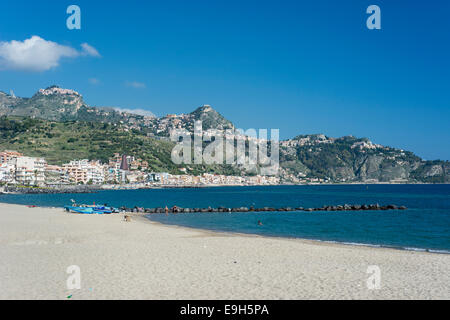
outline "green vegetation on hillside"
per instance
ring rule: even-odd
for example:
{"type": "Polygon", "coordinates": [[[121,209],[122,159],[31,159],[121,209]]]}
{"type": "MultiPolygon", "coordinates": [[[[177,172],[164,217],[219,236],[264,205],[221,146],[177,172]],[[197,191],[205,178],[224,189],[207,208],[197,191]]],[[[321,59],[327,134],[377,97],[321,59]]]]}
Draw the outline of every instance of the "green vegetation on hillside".
{"type": "MultiPolygon", "coordinates": [[[[179,168],[185,165],[176,166],[171,159],[171,152],[175,143],[168,141],[155,139],[138,130],[129,130],[116,124],[71,121],[67,122],[56,122],[37,119],[2,116],[0,120],[0,150],[16,150],[29,156],[42,157],[46,159],[48,163],[60,165],[76,159],[100,160],[105,163],[115,153],[132,155],[148,161],[150,170],[157,172],[169,172],[175,174],[180,174],[179,168]]],[[[189,165],[189,174],[199,174],[206,172],[232,175],[238,172],[232,166],[220,165],[189,165]]]]}

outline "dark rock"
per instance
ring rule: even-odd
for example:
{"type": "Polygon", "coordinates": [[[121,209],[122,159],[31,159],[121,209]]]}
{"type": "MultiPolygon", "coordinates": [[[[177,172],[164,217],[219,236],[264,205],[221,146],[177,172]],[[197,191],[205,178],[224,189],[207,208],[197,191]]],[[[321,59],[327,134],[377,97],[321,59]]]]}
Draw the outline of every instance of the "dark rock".
{"type": "Polygon", "coordinates": [[[371,204],[370,206],[369,204],[369,209],[372,210],[380,210],[380,208],[379,204],[371,204]]]}

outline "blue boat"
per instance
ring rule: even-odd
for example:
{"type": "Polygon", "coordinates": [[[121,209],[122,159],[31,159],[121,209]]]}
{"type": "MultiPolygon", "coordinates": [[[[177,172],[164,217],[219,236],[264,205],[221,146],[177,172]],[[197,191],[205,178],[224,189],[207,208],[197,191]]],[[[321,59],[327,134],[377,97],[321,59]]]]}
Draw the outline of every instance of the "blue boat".
{"type": "Polygon", "coordinates": [[[64,209],[68,212],[84,214],[94,214],[98,212],[95,212],[93,207],[85,207],[69,206],[65,206],[64,209]]]}
{"type": "Polygon", "coordinates": [[[72,205],[64,206],[64,209],[68,212],[83,214],[108,214],[120,212],[117,208],[109,207],[105,205],[101,206],[95,205],[95,201],[93,205],[77,205],[75,201],[76,200],[71,199],[72,205]]]}
{"type": "Polygon", "coordinates": [[[110,214],[115,212],[119,212],[114,208],[104,207],[87,207],[69,206],[65,206],[64,209],[68,212],[83,214],[110,214]]]}
{"type": "Polygon", "coordinates": [[[106,214],[110,214],[116,212],[118,212],[119,211],[115,208],[102,206],[96,206],[98,207],[94,207],[94,211],[99,212],[105,213],[106,214]]]}

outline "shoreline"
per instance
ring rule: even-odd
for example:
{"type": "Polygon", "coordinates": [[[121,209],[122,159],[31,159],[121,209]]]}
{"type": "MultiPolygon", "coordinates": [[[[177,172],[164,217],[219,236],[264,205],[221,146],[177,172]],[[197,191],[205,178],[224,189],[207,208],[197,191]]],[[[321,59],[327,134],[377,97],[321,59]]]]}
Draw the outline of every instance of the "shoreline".
{"type": "MultiPolygon", "coordinates": [[[[209,236],[228,236],[256,238],[279,240],[297,241],[306,244],[335,246],[344,248],[349,247],[375,249],[379,249],[391,251],[401,251],[431,254],[445,255],[450,254],[449,250],[415,248],[399,247],[362,243],[343,242],[330,240],[311,239],[298,237],[290,237],[270,235],[264,235],[253,233],[247,233],[232,231],[226,231],[210,229],[206,229],[173,224],[166,224],[147,218],[148,214],[144,214],[125,212],[127,213],[119,213],[109,214],[105,216],[122,216],[127,215],[132,217],[142,223],[147,223],[171,229],[177,229],[202,233],[209,236]]],[[[61,211],[61,213],[71,215],[79,216],[83,214],[70,213],[66,213],[62,208],[49,206],[36,206],[36,208],[48,209],[61,211]]],[[[33,209],[26,206],[27,205],[5,203],[0,201],[0,205],[4,204],[14,206],[23,209],[33,209]]],[[[94,215],[84,215],[87,216],[96,216],[94,215]]]]}
{"type": "MultiPolygon", "coordinates": [[[[297,237],[289,237],[270,235],[264,235],[253,233],[246,233],[231,231],[227,231],[199,228],[173,224],[166,224],[147,218],[147,214],[130,213],[122,213],[110,214],[114,216],[120,216],[127,215],[132,217],[141,223],[147,223],[171,229],[177,229],[202,233],[209,236],[224,236],[239,237],[258,238],[278,240],[297,241],[306,244],[335,246],[344,248],[349,247],[375,249],[379,249],[391,251],[401,251],[443,255],[450,254],[450,251],[445,250],[433,249],[411,248],[411,250],[405,247],[392,247],[384,245],[379,245],[363,243],[358,243],[344,242],[329,240],[312,239],[297,237]]],[[[48,209],[61,211],[61,213],[73,215],[81,215],[74,213],[65,213],[62,208],[49,206],[36,206],[36,208],[48,209]]],[[[31,209],[25,205],[4,203],[0,201],[0,205],[5,204],[18,207],[22,209],[31,209]]]]}
{"type": "Polygon", "coordinates": [[[353,182],[349,183],[318,183],[296,184],[288,184],[290,183],[267,185],[269,184],[253,185],[233,185],[225,184],[203,185],[155,185],[151,186],[109,185],[102,185],[78,186],[72,185],[57,189],[49,187],[47,187],[12,186],[12,188],[20,191],[8,192],[4,191],[4,187],[0,187],[0,195],[5,194],[66,194],[71,194],[96,193],[100,191],[114,191],[158,189],[200,189],[204,188],[233,187],[271,187],[294,186],[335,186],[368,185],[450,185],[450,183],[437,183],[415,182],[407,183],[377,182],[353,182]]]}
{"type": "MultiPolygon", "coordinates": [[[[392,246],[380,244],[376,244],[353,242],[348,242],[333,240],[309,239],[311,238],[294,237],[271,235],[263,235],[255,233],[246,233],[234,231],[227,231],[204,228],[192,227],[175,224],[165,224],[161,222],[155,221],[147,217],[152,215],[147,213],[122,212],[120,213],[114,213],[109,215],[120,216],[127,215],[139,219],[140,221],[144,221],[170,228],[183,229],[189,231],[205,232],[209,234],[216,234],[231,235],[245,237],[258,237],[270,239],[281,239],[297,241],[312,244],[323,244],[343,246],[361,247],[373,249],[383,249],[397,251],[418,252],[430,254],[448,255],[450,254],[450,250],[442,249],[420,248],[414,247],[392,246]]],[[[28,209],[27,205],[10,203],[0,201],[0,205],[4,204],[7,205],[16,206],[28,209]]],[[[35,206],[39,208],[57,210],[61,210],[63,213],[63,209],[59,207],[47,206],[35,206]]],[[[77,215],[74,212],[70,214],[77,215]]]]}
{"type": "Polygon", "coordinates": [[[404,299],[450,299],[450,256],[430,253],[358,246],[299,239],[266,237],[266,236],[220,232],[160,224],[141,215],[131,214],[132,222],[123,222],[123,214],[109,215],[81,215],[64,213],[62,209],[36,208],[0,203],[0,254],[4,257],[0,261],[0,299],[66,299],[70,294],[72,299],[188,299],[192,300],[219,299],[404,299]],[[82,275],[81,290],[66,289],[67,266],[79,265],[82,275]],[[379,266],[382,273],[381,290],[369,290],[366,285],[368,276],[367,267],[373,265],[379,266]]]}
{"type": "Polygon", "coordinates": [[[188,230],[192,231],[205,232],[209,234],[218,234],[234,236],[264,238],[277,240],[281,239],[301,242],[307,244],[325,245],[347,247],[360,247],[374,249],[380,249],[396,251],[417,252],[428,254],[449,255],[450,251],[442,249],[428,249],[409,247],[400,247],[362,243],[346,242],[328,240],[312,239],[297,237],[290,237],[270,235],[264,235],[253,233],[246,233],[231,231],[226,231],[210,229],[205,229],[180,225],[174,224],[165,224],[161,222],[154,221],[146,217],[147,215],[132,213],[127,213],[127,215],[148,221],[151,223],[166,227],[170,227],[188,230]]]}

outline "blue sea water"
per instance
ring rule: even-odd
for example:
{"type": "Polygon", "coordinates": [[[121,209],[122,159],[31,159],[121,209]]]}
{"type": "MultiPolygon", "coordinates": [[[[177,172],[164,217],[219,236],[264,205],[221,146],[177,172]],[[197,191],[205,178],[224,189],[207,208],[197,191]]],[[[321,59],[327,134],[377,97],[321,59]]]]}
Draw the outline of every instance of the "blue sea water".
{"type": "Polygon", "coordinates": [[[159,189],[112,191],[103,191],[92,194],[5,195],[0,195],[0,202],[58,207],[71,203],[69,199],[75,199],[79,203],[106,203],[113,206],[163,207],[176,205],[180,207],[239,207],[243,206],[268,207],[321,207],[325,205],[354,204],[369,204],[373,203],[403,205],[409,207],[405,211],[307,212],[196,213],[172,215],[148,215],[149,219],[166,224],[221,231],[256,234],[268,236],[289,237],[371,245],[416,250],[426,250],[446,253],[450,253],[450,185],[323,185],[321,186],[279,186],[257,187],[222,187],[187,189],[159,189]],[[257,225],[258,220],[262,222],[262,226],[257,225]]]}

